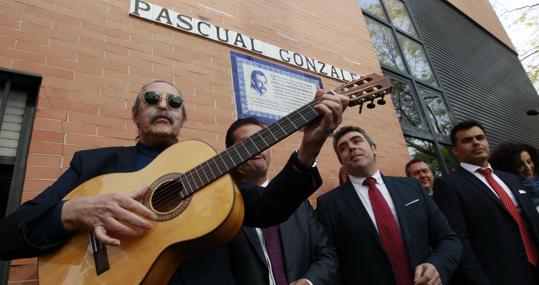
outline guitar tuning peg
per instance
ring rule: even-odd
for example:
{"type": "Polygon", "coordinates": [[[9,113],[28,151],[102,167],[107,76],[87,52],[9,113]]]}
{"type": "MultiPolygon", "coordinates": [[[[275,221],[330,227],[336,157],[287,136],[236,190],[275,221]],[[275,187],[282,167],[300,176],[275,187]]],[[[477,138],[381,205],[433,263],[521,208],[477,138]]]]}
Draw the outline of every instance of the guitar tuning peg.
{"type": "Polygon", "coordinates": [[[363,105],[363,103],[362,101],[359,105],[359,114],[361,114],[363,105]]]}
{"type": "Polygon", "coordinates": [[[377,102],[377,104],[381,105],[385,105],[386,103],[386,101],[384,99],[384,95],[382,95],[382,96],[377,102]]]}
{"type": "Polygon", "coordinates": [[[372,109],[376,107],[376,104],[374,104],[374,100],[373,98],[369,104],[367,104],[367,108],[372,109]]]}

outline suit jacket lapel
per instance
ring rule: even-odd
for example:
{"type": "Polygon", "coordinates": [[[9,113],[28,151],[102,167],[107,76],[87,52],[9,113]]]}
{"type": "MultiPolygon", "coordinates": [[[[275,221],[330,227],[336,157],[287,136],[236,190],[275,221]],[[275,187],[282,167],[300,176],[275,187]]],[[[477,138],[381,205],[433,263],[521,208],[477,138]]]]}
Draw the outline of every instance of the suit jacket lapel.
{"type": "Polygon", "coordinates": [[[282,247],[283,251],[283,255],[286,273],[288,278],[290,274],[289,269],[293,269],[298,260],[293,257],[297,256],[297,255],[298,249],[293,247],[297,245],[297,244],[293,242],[294,238],[298,238],[293,236],[293,233],[299,232],[294,227],[293,222],[289,219],[279,225],[279,229],[282,247]]]}
{"type": "Polygon", "coordinates": [[[257,233],[255,228],[247,227],[243,227],[242,229],[247,237],[247,239],[257,254],[257,255],[260,260],[266,267],[267,268],[268,266],[267,261],[262,248],[261,241],[257,233]]]}
{"type": "Polygon", "coordinates": [[[410,249],[411,239],[412,238],[409,232],[408,233],[409,225],[408,227],[409,222],[407,213],[404,205],[409,202],[413,200],[414,197],[406,197],[408,193],[405,191],[398,191],[399,185],[395,183],[391,177],[386,177],[382,175],[384,182],[393,201],[397,215],[399,227],[400,227],[401,234],[408,250],[410,249]]]}
{"type": "Polygon", "coordinates": [[[383,248],[378,232],[375,226],[366,209],[358,196],[354,187],[350,181],[347,181],[342,187],[344,188],[342,192],[343,197],[345,202],[349,207],[356,218],[362,221],[363,224],[367,225],[368,232],[378,245],[383,248]]]}
{"type": "Polygon", "coordinates": [[[529,210],[531,209],[526,206],[527,204],[523,199],[522,195],[517,191],[521,189],[516,189],[515,185],[508,183],[508,179],[505,173],[499,173],[501,172],[494,170],[495,174],[503,181],[513,194],[517,202],[519,209],[520,207],[520,212],[529,227],[533,227],[532,226],[531,224],[533,219],[528,218],[533,217],[535,214],[533,207],[531,213],[529,210]]]}
{"type": "MultiPolygon", "coordinates": [[[[463,175],[465,179],[476,186],[478,190],[485,194],[492,201],[495,203],[505,211],[509,214],[507,210],[499,198],[493,193],[491,189],[487,186],[480,180],[471,173],[465,169],[458,165],[457,170],[458,172],[463,175]]],[[[474,192],[474,188],[470,188],[472,189],[466,189],[474,192]]]]}

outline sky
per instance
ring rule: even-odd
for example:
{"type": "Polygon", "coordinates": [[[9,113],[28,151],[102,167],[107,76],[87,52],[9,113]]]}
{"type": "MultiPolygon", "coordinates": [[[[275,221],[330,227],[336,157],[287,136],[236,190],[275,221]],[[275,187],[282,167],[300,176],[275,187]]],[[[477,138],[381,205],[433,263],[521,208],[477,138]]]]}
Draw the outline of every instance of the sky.
{"type": "MultiPolygon", "coordinates": [[[[539,0],[489,0],[491,4],[494,8],[507,33],[518,52],[521,60],[532,51],[539,51],[539,0]],[[528,11],[528,20],[526,24],[521,23],[517,20],[521,17],[524,11],[528,11]],[[510,11],[518,8],[534,4],[538,5],[530,9],[521,9],[514,11],[510,11]]],[[[534,56],[530,56],[523,60],[523,65],[526,69],[528,65],[539,65],[539,52],[534,56]]],[[[539,90],[539,82],[534,82],[535,90],[539,90]]]]}

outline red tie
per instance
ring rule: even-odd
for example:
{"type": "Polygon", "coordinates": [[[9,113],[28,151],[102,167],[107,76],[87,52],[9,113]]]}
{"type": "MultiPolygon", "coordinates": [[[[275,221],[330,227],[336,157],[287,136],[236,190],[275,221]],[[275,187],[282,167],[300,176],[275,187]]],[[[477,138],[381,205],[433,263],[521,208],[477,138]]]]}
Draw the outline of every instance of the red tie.
{"type": "Polygon", "coordinates": [[[377,187],[375,178],[369,177],[362,183],[368,187],[368,192],[380,237],[389,259],[394,274],[395,280],[397,285],[409,285],[413,284],[413,279],[407,253],[400,230],[392,213],[386,201],[377,187]]]}
{"type": "Polygon", "coordinates": [[[279,226],[271,226],[273,227],[263,228],[262,230],[265,242],[265,247],[269,257],[273,273],[274,279],[277,285],[286,285],[288,284],[285,267],[280,236],[279,226]]]}
{"type": "Polygon", "coordinates": [[[488,183],[495,192],[509,213],[517,223],[528,259],[529,263],[534,264],[532,265],[537,266],[538,261],[536,248],[529,232],[525,225],[524,221],[510,197],[503,189],[495,180],[492,175],[492,170],[488,168],[480,168],[476,171],[485,176],[488,183]]]}

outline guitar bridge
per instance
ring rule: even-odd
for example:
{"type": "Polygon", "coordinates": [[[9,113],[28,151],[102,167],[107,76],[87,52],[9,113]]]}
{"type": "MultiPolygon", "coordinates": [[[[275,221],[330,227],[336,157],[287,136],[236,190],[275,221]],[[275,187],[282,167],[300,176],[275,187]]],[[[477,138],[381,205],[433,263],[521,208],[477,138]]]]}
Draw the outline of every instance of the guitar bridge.
{"type": "Polygon", "coordinates": [[[89,233],[90,237],[89,239],[90,241],[90,246],[94,259],[95,266],[96,270],[96,273],[98,276],[103,273],[109,270],[110,268],[108,259],[107,250],[106,246],[96,239],[95,234],[92,232],[89,233]]]}

